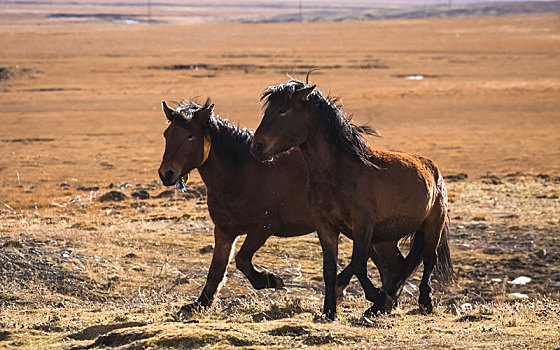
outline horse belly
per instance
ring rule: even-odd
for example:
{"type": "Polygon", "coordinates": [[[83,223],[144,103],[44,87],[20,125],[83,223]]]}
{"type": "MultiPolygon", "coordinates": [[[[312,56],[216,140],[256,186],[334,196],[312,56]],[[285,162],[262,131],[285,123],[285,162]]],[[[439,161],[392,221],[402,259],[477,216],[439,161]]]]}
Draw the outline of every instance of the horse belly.
{"type": "Polygon", "coordinates": [[[377,223],[374,227],[372,239],[373,243],[377,243],[393,241],[401,238],[415,231],[419,228],[420,224],[417,219],[403,216],[394,216],[385,219],[377,223]]]}

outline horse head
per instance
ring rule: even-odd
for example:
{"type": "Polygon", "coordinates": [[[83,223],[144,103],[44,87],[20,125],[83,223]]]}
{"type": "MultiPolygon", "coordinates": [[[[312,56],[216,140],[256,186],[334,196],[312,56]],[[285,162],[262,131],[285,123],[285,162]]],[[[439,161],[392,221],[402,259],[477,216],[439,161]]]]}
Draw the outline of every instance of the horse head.
{"type": "Polygon", "coordinates": [[[290,148],[298,146],[305,142],[310,125],[309,120],[310,115],[308,107],[309,97],[315,90],[315,85],[309,86],[298,81],[293,80],[285,84],[282,84],[271,87],[263,94],[262,100],[266,99],[265,104],[265,110],[262,120],[255,133],[251,146],[251,152],[255,158],[262,161],[271,160],[274,155],[289,150],[290,148]]]}
{"type": "Polygon", "coordinates": [[[205,104],[201,106],[193,102],[185,104],[180,104],[175,110],[171,108],[163,101],[163,110],[168,121],[171,122],[163,134],[165,139],[165,149],[162,162],[159,168],[159,175],[164,185],[169,186],[175,185],[178,181],[189,174],[192,169],[197,168],[205,162],[209,155],[211,142],[208,132],[208,124],[209,120],[212,115],[214,106],[208,98],[205,104]]]}

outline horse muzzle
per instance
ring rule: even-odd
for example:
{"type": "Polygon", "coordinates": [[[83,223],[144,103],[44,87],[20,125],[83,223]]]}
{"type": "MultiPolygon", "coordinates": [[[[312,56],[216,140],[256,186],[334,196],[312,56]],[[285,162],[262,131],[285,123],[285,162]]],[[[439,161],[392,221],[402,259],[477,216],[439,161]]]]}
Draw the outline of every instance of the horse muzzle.
{"type": "Polygon", "coordinates": [[[271,157],[270,151],[266,151],[266,147],[264,143],[257,141],[256,143],[254,139],[251,145],[250,150],[250,151],[253,156],[253,157],[262,162],[271,161],[272,159],[272,155],[271,157]]]}
{"type": "Polygon", "coordinates": [[[169,171],[163,172],[161,169],[158,171],[160,179],[165,186],[172,186],[176,184],[179,178],[176,173],[172,170],[167,170],[169,171]]]}

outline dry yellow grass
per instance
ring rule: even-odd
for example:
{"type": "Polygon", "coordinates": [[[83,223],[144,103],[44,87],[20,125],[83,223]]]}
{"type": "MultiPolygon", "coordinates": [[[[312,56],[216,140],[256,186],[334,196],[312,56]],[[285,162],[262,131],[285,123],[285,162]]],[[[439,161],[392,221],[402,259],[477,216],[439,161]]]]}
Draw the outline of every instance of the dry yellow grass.
{"type": "MultiPolygon", "coordinates": [[[[212,228],[200,198],[157,199],[102,203],[95,200],[87,204],[87,213],[79,202],[41,214],[34,213],[2,214],[2,245],[3,284],[0,290],[0,323],[4,346],[30,348],[42,347],[53,348],[95,345],[124,348],[197,347],[208,348],[237,346],[255,348],[344,347],[427,348],[524,348],[555,348],[560,318],[558,254],[559,241],[555,238],[560,203],[558,199],[538,198],[542,191],[558,191],[560,184],[521,177],[500,185],[486,185],[479,182],[451,183],[453,256],[459,276],[459,285],[451,291],[436,290],[437,311],[431,316],[419,316],[416,306],[418,275],[413,277],[393,314],[364,322],[360,316],[368,306],[356,281],[352,283],[339,311],[339,320],[332,324],[321,320],[322,297],[321,256],[317,238],[313,235],[290,239],[272,238],[257,255],[256,262],[260,267],[280,274],[288,284],[285,291],[256,291],[233,266],[229,267],[227,281],[216,304],[208,313],[198,314],[186,321],[176,320],[174,315],[180,306],[196,297],[202,288],[211,256],[212,228]],[[524,287],[507,283],[522,274],[534,279],[524,287]],[[527,293],[528,300],[512,300],[509,293],[527,293]],[[471,215],[484,212],[484,220],[471,215]],[[518,217],[504,217],[504,212],[518,217]]],[[[352,244],[344,239],[341,245],[341,265],[348,263],[352,244]]],[[[135,189],[120,189],[129,195],[135,189]]],[[[371,266],[372,277],[377,275],[371,266]]]]}

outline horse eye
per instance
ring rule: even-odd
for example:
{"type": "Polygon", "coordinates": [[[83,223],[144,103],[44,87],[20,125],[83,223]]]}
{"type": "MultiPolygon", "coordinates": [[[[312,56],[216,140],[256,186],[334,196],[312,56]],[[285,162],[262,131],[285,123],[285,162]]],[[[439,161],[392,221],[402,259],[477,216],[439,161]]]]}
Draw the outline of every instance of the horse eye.
{"type": "Polygon", "coordinates": [[[279,110],[279,114],[282,115],[286,114],[289,109],[290,108],[281,107],[279,110]]]}
{"type": "Polygon", "coordinates": [[[194,135],[190,135],[186,138],[189,140],[192,140],[194,137],[194,135]]]}

